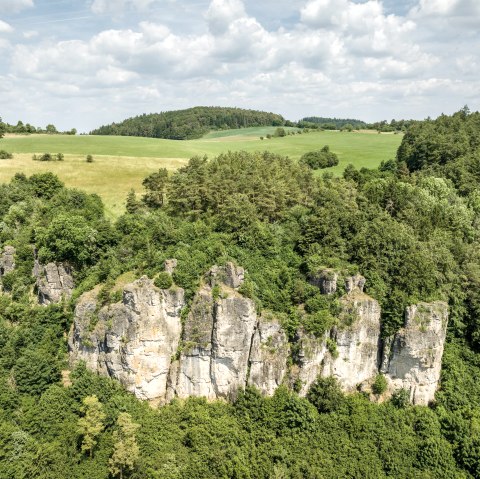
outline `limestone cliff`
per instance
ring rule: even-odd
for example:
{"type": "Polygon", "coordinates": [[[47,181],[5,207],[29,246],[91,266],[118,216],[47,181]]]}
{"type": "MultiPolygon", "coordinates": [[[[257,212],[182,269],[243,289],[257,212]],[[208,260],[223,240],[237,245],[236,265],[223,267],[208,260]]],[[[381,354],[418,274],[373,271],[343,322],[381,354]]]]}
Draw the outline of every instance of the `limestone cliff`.
{"type": "Polygon", "coordinates": [[[427,405],[433,399],[440,378],[441,366],[441,361],[443,353],[448,317],[448,304],[439,301],[431,303],[421,303],[410,306],[406,309],[404,327],[396,333],[392,341],[388,342],[384,352],[384,359],[382,366],[388,380],[390,392],[404,387],[410,394],[410,399],[413,404],[427,405]]]}
{"type": "MultiPolygon", "coordinates": [[[[359,275],[347,278],[345,284],[346,294],[339,299],[341,308],[335,326],[318,338],[299,329],[292,346],[278,320],[271,314],[258,315],[253,301],[238,292],[244,278],[244,270],[230,262],[223,266],[215,266],[207,273],[182,323],[181,312],[185,305],[183,289],[174,287],[167,290],[157,289],[149,278],[143,277],[124,288],[122,302],[101,307],[97,303],[95,291],[84,294],[77,303],[74,323],[69,340],[72,362],[83,360],[90,369],[115,378],[140,398],[164,402],[176,397],[202,396],[211,400],[220,398],[231,399],[247,385],[255,386],[263,395],[272,395],[280,383],[290,384],[304,396],[318,376],[335,376],[345,391],[368,390],[380,370],[387,378],[390,392],[400,388],[409,389],[413,404],[425,404],[432,400],[438,383],[448,314],[446,303],[423,303],[407,308],[405,327],[382,346],[380,338],[380,307],[378,302],[364,293],[365,279],[359,275]]],[[[320,278],[336,282],[327,286],[320,281],[317,285],[324,294],[333,294],[339,276],[330,271],[320,278]]],[[[168,260],[166,267],[171,274],[176,261],[168,260]]]]}
{"type": "Polygon", "coordinates": [[[179,288],[161,290],[155,287],[152,280],[144,277],[124,287],[122,302],[99,308],[94,292],[84,294],[78,302],[75,313],[75,320],[69,343],[72,362],[83,360],[90,369],[117,379],[130,391],[143,399],[154,399],[162,401],[165,397],[168,376],[172,357],[176,354],[179,343],[181,331],[180,312],[184,305],[184,290],[179,288]]]}
{"type": "Polygon", "coordinates": [[[36,283],[39,304],[46,305],[54,303],[58,303],[64,299],[70,299],[74,286],[71,268],[61,263],[49,263],[45,266],[40,264],[36,259],[33,274],[37,278],[36,283]]]}

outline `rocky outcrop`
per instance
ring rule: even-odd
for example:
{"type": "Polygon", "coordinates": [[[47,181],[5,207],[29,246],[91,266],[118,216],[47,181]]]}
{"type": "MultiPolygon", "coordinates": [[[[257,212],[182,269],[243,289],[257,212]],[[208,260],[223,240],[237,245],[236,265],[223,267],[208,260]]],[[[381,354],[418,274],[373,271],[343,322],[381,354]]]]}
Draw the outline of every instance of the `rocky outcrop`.
{"type": "Polygon", "coordinates": [[[438,383],[448,314],[447,304],[439,302],[418,304],[407,309],[405,327],[382,346],[380,338],[380,307],[377,301],[363,292],[365,279],[359,275],[346,279],[347,293],[339,299],[341,310],[333,327],[318,338],[299,329],[292,349],[281,323],[271,313],[258,316],[253,301],[238,292],[245,272],[231,262],[222,267],[212,267],[195,296],[182,325],[181,312],[185,304],[182,289],[174,287],[164,291],[155,287],[152,280],[144,277],[125,287],[122,302],[101,307],[97,303],[96,290],[82,295],[76,307],[74,324],[69,340],[72,363],[83,359],[90,369],[117,379],[138,397],[162,403],[176,397],[202,396],[208,399],[232,399],[247,385],[255,386],[263,395],[272,395],[280,384],[287,383],[304,396],[318,376],[334,376],[345,391],[368,390],[380,371],[386,376],[390,392],[400,388],[409,389],[413,404],[425,404],[432,400],[438,383]]]}
{"type": "Polygon", "coordinates": [[[33,274],[37,278],[36,285],[39,305],[47,305],[60,302],[64,299],[70,299],[74,286],[71,268],[61,263],[49,263],[43,267],[36,259],[33,274]]]}
{"type": "Polygon", "coordinates": [[[155,287],[152,280],[144,277],[124,287],[122,302],[100,308],[97,303],[95,292],[86,293],[79,300],[75,313],[75,320],[69,343],[72,363],[83,359],[89,368],[119,380],[126,388],[140,398],[161,401],[165,399],[167,384],[172,358],[177,353],[181,332],[180,312],[184,305],[184,291],[180,288],[161,290],[155,287]]]}
{"type": "Polygon", "coordinates": [[[263,395],[272,395],[278,386],[283,383],[287,373],[288,358],[290,355],[290,348],[287,336],[280,324],[275,318],[268,315],[265,317],[260,317],[258,323],[256,331],[253,338],[250,356],[250,371],[248,379],[248,385],[256,387],[263,395]]]}
{"type": "Polygon", "coordinates": [[[178,373],[175,389],[175,394],[180,397],[197,396],[204,396],[210,399],[219,398],[232,398],[238,390],[244,388],[247,380],[249,359],[252,340],[257,322],[257,317],[253,301],[234,292],[223,290],[219,298],[212,298],[212,287],[204,286],[197,295],[185,324],[183,345],[179,360],[178,373]]]}
{"type": "Polygon", "coordinates": [[[397,390],[403,388],[408,390],[410,394],[410,399],[413,404],[425,405],[432,401],[440,379],[441,363],[443,353],[448,317],[448,304],[438,301],[431,303],[421,303],[410,306],[406,309],[404,327],[396,333],[393,339],[386,343],[382,365],[383,370],[386,374],[390,391],[397,390]]]}
{"type": "Polygon", "coordinates": [[[167,273],[172,274],[173,274],[175,269],[177,266],[177,260],[173,258],[174,259],[169,259],[165,260],[164,264],[164,268],[167,273]]]}
{"type": "Polygon", "coordinates": [[[0,279],[4,275],[14,271],[15,267],[15,255],[16,251],[14,247],[8,245],[4,247],[2,252],[0,256],[0,279]]]}
{"type": "Polygon", "coordinates": [[[312,285],[317,286],[320,290],[322,294],[330,295],[335,293],[337,290],[338,273],[337,273],[332,269],[324,269],[310,276],[309,280],[312,285]]]}
{"type": "Polygon", "coordinates": [[[296,376],[300,382],[299,393],[304,396],[318,376],[334,376],[345,391],[353,391],[363,383],[368,381],[377,374],[379,361],[379,347],[381,327],[380,322],[380,307],[377,301],[371,298],[357,288],[340,299],[342,310],[337,324],[321,338],[316,338],[312,335],[300,333],[298,338],[300,346],[298,356],[299,369],[296,376]]]}

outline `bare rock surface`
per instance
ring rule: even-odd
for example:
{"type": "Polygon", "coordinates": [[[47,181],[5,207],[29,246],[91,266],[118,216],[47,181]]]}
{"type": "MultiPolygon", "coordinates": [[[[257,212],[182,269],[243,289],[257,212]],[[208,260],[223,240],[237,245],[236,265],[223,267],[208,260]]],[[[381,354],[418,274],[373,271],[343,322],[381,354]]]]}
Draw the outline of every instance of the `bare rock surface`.
{"type": "Polygon", "coordinates": [[[155,287],[152,280],[143,277],[124,288],[122,302],[98,309],[95,294],[87,293],[80,298],[75,313],[75,320],[69,343],[72,361],[84,360],[89,368],[117,379],[130,391],[141,399],[165,399],[167,383],[171,362],[177,351],[181,333],[180,313],[184,305],[184,292],[181,288],[162,290],[155,287]]]}
{"type": "Polygon", "coordinates": [[[320,271],[316,274],[310,276],[310,283],[320,289],[321,293],[327,295],[334,294],[337,290],[338,274],[332,269],[325,269],[320,271]]]}
{"type": "Polygon", "coordinates": [[[425,405],[433,400],[440,379],[441,365],[448,319],[448,305],[440,301],[429,303],[421,303],[410,306],[406,309],[404,327],[394,337],[388,359],[387,378],[390,382],[389,387],[391,391],[403,388],[408,390],[410,394],[410,399],[413,404],[425,405]]]}
{"type": "Polygon", "coordinates": [[[0,256],[0,279],[4,275],[14,271],[15,267],[15,255],[16,251],[14,247],[8,245],[4,247],[2,252],[0,256]]]}
{"type": "Polygon", "coordinates": [[[72,274],[72,269],[68,266],[61,263],[49,263],[43,267],[36,259],[33,273],[37,279],[36,283],[38,294],[38,304],[47,305],[60,302],[64,299],[70,299],[74,286],[72,274]]]}

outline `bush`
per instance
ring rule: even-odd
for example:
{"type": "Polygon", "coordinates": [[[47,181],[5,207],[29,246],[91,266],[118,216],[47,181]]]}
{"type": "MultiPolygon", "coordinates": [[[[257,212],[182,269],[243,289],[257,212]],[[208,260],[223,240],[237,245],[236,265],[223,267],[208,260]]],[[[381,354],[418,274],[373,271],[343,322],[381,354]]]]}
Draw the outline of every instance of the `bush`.
{"type": "Polygon", "coordinates": [[[14,155],[4,150],[0,150],[0,159],[12,159],[14,155]]]}
{"type": "Polygon", "coordinates": [[[171,275],[165,271],[161,271],[157,277],[154,281],[155,286],[161,289],[168,289],[173,285],[173,281],[171,275]]]}
{"type": "Polygon", "coordinates": [[[56,157],[56,161],[64,161],[64,154],[62,153],[57,153],[56,157]]]}
{"type": "Polygon", "coordinates": [[[90,154],[89,153],[86,157],[86,162],[91,163],[93,162],[93,156],[90,154]]]}
{"type": "Polygon", "coordinates": [[[336,379],[332,377],[323,378],[319,377],[311,386],[307,394],[307,398],[317,409],[321,413],[330,413],[339,410],[342,405],[344,400],[344,396],[336,379]]]}
{"type": "Polygon", "coordinates": [[[284,137],[286,136],[286,132],[284,128],[276,128],[274,136],[277,137],[284,137]]]}
{"type": "Polygon", "coordinates": [[[331,152],[328,145],[326,145],[320,150],[316,151],[312,151],[304,154],[301,158],[299,162],[300,164],[305,165],[314,170],[319,169],[335,166],[339,163],[338,157],[335,153],[331,152]]]}
{"type": "Polygon", "coordinates": [[[56,364],[42,351],[27,350],[17,361],[13,369],[13,374],[18,392],[35,395],[39,395],[51,384],[59,380],[60,375],[56,364]]]}
{"type": "Polygon", "coordinates": [[[410,395],[408,390],[404,388],[403,388],[394,392],[391,399],[391,403],[396,407],[400,409],[406,408],[410,403],[410,395]]]}
{"type": "Polygon", "coordinates": [[[385,377],[381,374],[378,374],[376,377],[372,386],[372,389],[373,393],[379,395],[385,392],[387,388],[387,381],[385,377]]]}

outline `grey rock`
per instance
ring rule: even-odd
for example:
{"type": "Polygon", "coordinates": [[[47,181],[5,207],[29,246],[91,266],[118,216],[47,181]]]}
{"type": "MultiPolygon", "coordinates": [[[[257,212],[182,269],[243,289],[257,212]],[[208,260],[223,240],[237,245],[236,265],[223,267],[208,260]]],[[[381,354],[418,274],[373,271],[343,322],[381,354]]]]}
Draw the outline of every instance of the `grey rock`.
{"type": "Polygon", "coordinates": [[[228,262],[222,267],[216,265],[211,268],[207,275],[207,280],[209,285],[213,287],[217,284],[223,284],[231,288],[236,289],[242,285],[244,281],[244,275],[245,273],[244,268],[235,265],[231,262],[228,262]]]}
{"type": "Polygon", "coordinates": [[[420,303],[416,305],[409,306],[406,310],[404,327],[395,334],[388,364],[387,376],[390,392],[403,388],[410,392],[410,399],[413,404],[425,405],[434,400],[434,396],[440,379],[441,365],[448,319],[448,305],[440,301],[429,303],[420,303]]]}
{"type": "Polygon", "coordinates": [[[0,279],[4,275],[11,272],[15,270],[15,255],[16,251],[14,247],[6,245],[3,250],[0,257],[0,279]]]}
{"type": "Polygon", "coordinates": [[[70,299],[74,287],[74,283],[72,275],[72,269],[68,266],[61,263],[49,263],[43,266],[36,260],[33,273],[37,278],[36,284],[38,293],[38,302],[42,305],[48,305],[54,303],[58,303],[65,299],[70,299]]]}
{"type": "Polygon", "coordinates": [[[337,287],[338,275],[334,270],[330,269],[325,269],[318,272],[317,274],[310,276],[310,283],[315,286],[319,288],[322,294],[328,295],[333,294],[337,291],[337,287]]]}
{"type": "Polygon", "coordinates": [[[250,355],[250,372],[248,380],[248,384],[257,388],[264,395],[271,396],[279,385],[284,381],[287,373],[287,361],[290,354],[290,348],[287,336],[278,321],[274,318],[262,316],[259,320],[253,339],[250,355]]]}
{"type": "Polygon", "coordinates": [[[207,285],[198,292],[193,302],[191,311],[185,323],[183,343],[178,370],[178,378],[174,393],[180,397],[197,396],[203,396],[209,399],[234,397],[239,389],[244,389],[247,379],[249,354],[256,323],[256,314],[253,301],[233,292],[223,291],[222,298],[213,301],[211,287],[207,285]]]}
{"type": "Polygon", "coordinates": [[[350,277],[346,277],[345,284],[345,288],[347,293],[353,292],[356,291],[363,292],[364,287],[366,281],[364,277],[358,274],[355,275],[350,277]]]}
{"type": "Polygon", "coordinates": [[[177,260],[173,258],[174,259],[169,259],[165,260],[164,265],[165,271],[170,274],[173,274],[175,269],[177,266],[177,260]]]}
{"type": "Polygon", "coordinates": [[[69,339],[70,357],[73,363],[83,360],[90,369],[119,380],[126,388],[141,399],[165,401],[170,367],[178,348],[181,332],[180,312],[184,305],[184,290],[179,288],[175,289],[161,290],[155,287],[152,280],[144,277],[124,287],[122,302],[98,309],[94,292],[84,293],[76,307],[74,325],[69,339]]]}
{"type": "Polygon", "coordinates": [[[338,380],[343,390],[348,392],[356,390],[361,384],[375,377],[378,373],[381,329],[380,319],[381,311],[379,303],[375,300],[357,290],[342,297],[340,301],[343,311],[340,316],[339,324],[330,331],[331,349],[335,348],[334,353],[328,351],[325,357],[321,374],[325,376],[333,376],[338,380]]]}

